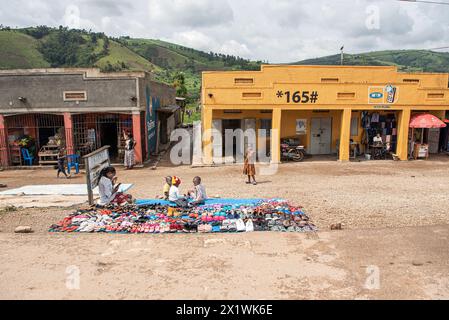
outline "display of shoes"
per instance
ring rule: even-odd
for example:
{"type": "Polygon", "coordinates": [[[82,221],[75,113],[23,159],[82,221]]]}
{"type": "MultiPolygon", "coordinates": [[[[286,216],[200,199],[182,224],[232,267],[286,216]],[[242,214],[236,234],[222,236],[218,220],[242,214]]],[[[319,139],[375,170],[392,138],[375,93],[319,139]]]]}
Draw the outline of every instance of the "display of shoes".
{"type": "Polygon", "coordinates": [[[194,208],[179,208],[175,210],[169,206],[159,205],[148,205],[144,206],[130,205],[123,207],[112,206],[104,208],[92,207],[88,209],[78,210],[58,223],[50,226],[49,232],[112,233],[131,233],[142,234],[175,233],[259,232],[269,231],[278,232],[314,232],[318,229],[310,222],[310,218],[304,213],[302,207],[294,206],[286,201],[276,200],[263,200],[256,204],[240,205],[218,204],[201,206],[194,208]]]}

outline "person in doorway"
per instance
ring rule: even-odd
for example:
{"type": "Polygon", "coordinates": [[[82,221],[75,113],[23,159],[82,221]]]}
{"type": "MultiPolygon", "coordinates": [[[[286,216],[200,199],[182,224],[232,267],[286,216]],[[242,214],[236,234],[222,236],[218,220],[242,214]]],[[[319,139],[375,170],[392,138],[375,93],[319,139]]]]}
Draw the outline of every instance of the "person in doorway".
{"type": "Polygon", "coordinates": [[[118,191],[120,190],[121,183],[117,184],[116,169],[113,167],[107,167],[102,170],[100,174],[99,188],[100,198],[98,204],[101,206],[106,206],[112,204],[121,206],[132,202],[132,196],[118,191]]]}
{"type": "Polygon", "coordinates": [[[177,206],[182,207],[186,207],[188,206],[188,202],[186,197],[181,195],[179,191],[179,187],[181,183],[181,179],[175,176],[172,179],[172,184],[170,188],[169,195],[169,201],[175,203],[177,206]]]}
{"type": "Polygon", "coordinates": [[[134,167],[135,149],[136,143],[133,138],[132,134],[128,132],[124,132],[125,148],[125,154],[124,161],[125,169],[128,170],[132,169],[134,167]]]}
{"type": "Polygon", "coordinates": [[[189,196],[194,200],[189,204],[192,206],[197,206],[204,205],[207,198],[206,190],[203,184],[202,185],[202,181],[201,177],[198,176],[193,179],[194,189],[194,190],[189,191],[189,196]]]}
{"type": "Polygon", "coordinates": [[[57,165],[57,176],[58,180],[60,178],[60,174],[63,173],[66,178],[68,179],[71,177],[66,173],[65,166],[66,157],[64,148],[60,148],[58,152],[57,165]]]}
{"type": "Polygon", "coordinates": [[[256,158],[256,154],[254,150],[250,147],[246,151],[244,159],[244,165],[243,174],[247,176],[249,180],[245,183],[250,184],[257,185],[256,178],[255,179],[256,173],[255,162],[256,158]],[[253,180],[251,183],[251,179],[253,180]]]}
{"type": "Polygon", "coordinates": [[[383,141],[380,133],[379,132],[376,136],[376,137],[373,138],[373,142],[375,146],[380,145],[384,144],[383,143],[383,141]]]}

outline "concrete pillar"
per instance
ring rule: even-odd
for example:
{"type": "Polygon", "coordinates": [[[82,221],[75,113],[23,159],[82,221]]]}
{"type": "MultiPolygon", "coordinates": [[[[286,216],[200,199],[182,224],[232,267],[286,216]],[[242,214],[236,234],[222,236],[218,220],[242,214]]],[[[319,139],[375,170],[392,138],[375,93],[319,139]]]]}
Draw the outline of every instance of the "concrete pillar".
{"type": "Polygon", "coordinates": [[[350,157],[350,140],[351,122],[352,110],[350,109],[344,109],[342,113],[341,127],[340,132],[340,139],[339,156],[339,160],[342,161],[349,161],[350,157]]]}
{"type": "Polygon", "coordinates": [[[72,115],[69,113],[64,113],[64,123],[65,131],[66,149],[67,155],[70,155],[75,154],[74,140],[73,133],[73,128],[72,115]]]}
{"type": "Polygon", "coordinates": [[[213,110],[208,108],[204,108],[203,111],[203,164],[210,165],[214,164],[213,163],[213,153],[212,138],[213,116],[213,110]]]}
{"type": "Polygon", "coordinates": [[[397,148],[396,153],[400,160],[404,161],[408,161],[408,146],[409,142],[408,139],[409,133],[409,129],[411,114],[411,109],[405,109],[399,112],[398,127],[398,135],[397,148]]]}
{"type": "Polygon", "coordinates": [[[6,167],[10,165],[9,148],[8,137],[8,133],[7,128],[5,123],[5,119],[3,115],[0,115],[0,163],[2,167],[6,167]]]}
{"type": "Polygon", "coordinates": [[[143,162],[142,145],[141,124],[141,117],[140,112],[132,115],[133,125],[133,137],[136,143],[135,152],[135,163],[138,164],[142,164],[143,162]]]}
{"type": "Polygon", "coordinates": [[[272,123],[271,146],[271,162],[275,164],[281,163],[280,143],[281,137],[282,115],[282,109],[273,109],[272,119],[272,123]]]}

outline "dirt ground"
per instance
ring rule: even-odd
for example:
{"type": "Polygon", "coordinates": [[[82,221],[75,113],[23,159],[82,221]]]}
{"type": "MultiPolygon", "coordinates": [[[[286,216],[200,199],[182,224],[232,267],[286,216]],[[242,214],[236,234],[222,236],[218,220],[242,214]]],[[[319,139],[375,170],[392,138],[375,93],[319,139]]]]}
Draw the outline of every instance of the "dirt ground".
{"type": "MultiPolygon", "coordinates": [[[[164,175],[178,175],[184,180],[181,189],[187,190],[194,176],[201,175],[210,196],[249,198],[254,197],[282,197],[302,206],[321,230],[316,234],[289,234],[269,233],[201,235],[116,235],[94,234],[48,234],[47,227],[70,213],[72,209],[43,208],[2,211],[0,217],[0,298],[29,299],[336,299],[449,299],[449,194],[449,156],[430,161],[400,162],[389,161],[350,163],[323,161],[281,165],[275,175],[259,176],[259,186],[246,185],[239,166],[199,168],[162,166],[155,170],[145,168],[127,172],[119,170],[119,181],[135,185],[131,192],[136,198],[152,198],[161,192],[164,175]],[[30,225],[36,231],[32,234],[22,235],[12,233],[18,225],[30,225]],[[342,222],[345,230],[330,232],[329,225],[342,222]],[[73,288],[73,274],[80,274],[79,288],[73,288]]],[[[11,188],[31,184],[81,183],[85,180],[82,175],[70,180],[56,180],[52,170],[0,171],[0,182],[11,188]]]]}

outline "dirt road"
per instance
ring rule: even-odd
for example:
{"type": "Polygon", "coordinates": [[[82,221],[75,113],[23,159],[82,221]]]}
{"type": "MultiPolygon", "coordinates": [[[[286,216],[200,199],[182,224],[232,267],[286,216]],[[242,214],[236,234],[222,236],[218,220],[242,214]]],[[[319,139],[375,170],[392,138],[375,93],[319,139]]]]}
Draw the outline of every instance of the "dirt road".
{"type": "MultiPolygon", "coordinates": [[[[449,299],[449,212],[448,208],[449,172],[449,159],[442,158],[437,161],[400,163],[386,162],[347,163],[321,162],[282,165],[276,175],[259,177],[260,185],[252,187],[242,183],[241,168],[232,166],[219,168],[162,167],[155,171],[144,169],[129,172],[119,171],[121,182],[136,184],[132,191],[137,198],[152,198],[161,191],[164,175],[178,175],[184,179],[182,188],[186,189],[195,175],[202,175],[210,196],[233,197],[283,197],[303,206],[322,231],[312,235],[267,233],[224,235],[151,235],[47,234],[47,227],[69,213],[68,209],[28,209],[0,213],[0,298],[125,299],[280,299],[382,299],[419,299],[424,298],[449,299]],[[31,225],[35,230],[35,234],[19,235],[12,233],[17,225],[31,225]],[[346,230],[330,233],[329,224],[343,222],[346,230]],[[80,274],[78,290],[75,275],[80,274]]],[[[29,184],[54,184],[53,171],[29,171],[25,179],[22,171],[0,171],[0,181],[13,187],[29,184]]],[[[61,183],[82,183],[83,177],[57,181],[61,183]]]]}

